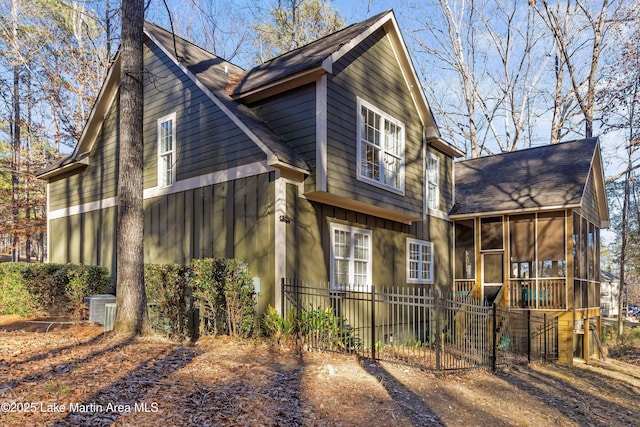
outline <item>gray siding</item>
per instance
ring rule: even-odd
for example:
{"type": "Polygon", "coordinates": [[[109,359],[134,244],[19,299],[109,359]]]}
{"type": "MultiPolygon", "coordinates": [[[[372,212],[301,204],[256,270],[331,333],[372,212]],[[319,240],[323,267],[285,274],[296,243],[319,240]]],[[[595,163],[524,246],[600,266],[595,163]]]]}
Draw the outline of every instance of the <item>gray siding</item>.
{"type": "Polygon", "coordinates": [[[407,259],[406,249],[407,237],[434,242],[434,284],[414,286],[436,286],[442,289],[450,289],[453,277],[451,256],[452,238],[452,227],[450,222],[434,218],[408,225],[345,209],[306,200],[297,196],[297,187],[288,184],[287,189],[287,216],[296,219],[287,225],[287,266],[286,273],[288,277],[312,281],[330,281],[331,249],[331,225],[335,223],[372,230],[372,245],[373,252],[372,279],[374,285],[406,285],[406,275],[407,259]]]}
{"type": "Polygon", "coordinates": [[[176,112],[176,167],[177,181],[266,159],[266,154],[235,125],[231,119],[168,58],[153,43],[147,42],[145,53],[145,67],[147,71],[145,82],[145,112],[144,124],[145,146],[145,166],[144,181],[145,188],[157,186],[157,119],[176,112]]]}
{"type": "Polygon", "coordinates": [[[65,174],[51,179],[49,187],[49,209],[53,211],[59,209],[113,197],[117,196],[118,156],[118,135],[119,129],[118,124],[119,120],[118,113],[118,96],[114,102],[105,119],[94,146],[89,155],[89,166],[72,174],[65,174]]]}
{"type": "Polygon", "coordinates": [[[297,154],[307,161],[311,169],[315,168],[316,156],[316,133],[315,82],[295,89],[260,101],[250,106],[254,113],[291,146],[297,154]]]}
{"type": "Polygon", "coordinates": [[[422,212],[424,192],[423,181],[424,174],[423,131],[419,116],[388,39],[382,29],[369,37],[334,64],[334,74],[328,77],[328,168],[327,175],[328,189],[330,193],[378,206],[385,207],[417,216],[422,212]],[[405,124],[405,197],[356,179],[357,140],[357,100],[358,96],[405,124]]]}
{"type": "Polygon", "coordinates": [[[450,157],[430,147],[428,147],[429,154],[438,157],[440,162],[440,175],[439,179],[440,185],[440,210],[447,213],[453,208],[453,159],[450,157]]]}
{"type": "Polygon", "coordinates": [[[56,263],[77,263],[102,266],[111,270],[115,269],[115,256],[116,236],[115,232],[117,211],[117,207],[113,207],[52,220],[51,219],[48,238],[50,242],[49,262],[56,263]]]}
{"type": "MultiPolygon", "coordinates": [[[[245,259],[252,274],[261,278],[260,310],[265,310],[268,303],[273,304],[275,280],[274,259],[274,213],[273,209],[274,189],[272,174],[263,174],[150,199],[144,200],[145,220],[145,263],[175,263],[188,264],[191,259],[208,257],[245,259]]],[[[117,207],[68,216],[51,221],[50,235],[51,243],[50,262],[102,265],[114,271],[115,265],[117,207]]]]}
{"type": "Polygon", "coordinates": [[[597,197],[595,187],[594,175],[592,171],[589,175],[583,197],[582,202],[582,206],[578,211],[591,222],[599,227],[601,222],[597,197]]]}

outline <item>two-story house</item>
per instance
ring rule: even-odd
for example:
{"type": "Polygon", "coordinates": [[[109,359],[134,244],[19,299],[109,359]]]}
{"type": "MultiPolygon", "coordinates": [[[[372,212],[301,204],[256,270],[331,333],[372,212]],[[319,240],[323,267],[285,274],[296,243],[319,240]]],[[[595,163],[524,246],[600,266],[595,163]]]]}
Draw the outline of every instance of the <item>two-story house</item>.
{"type": "MultiPolygon", "coordinates": [[[[464,153],[442,140],[392,11],[387,11],[246,71],[152,24],[145,25],[144,146],[145,263],[188,263],[190,259],[205,257],[233,257],[246,260],[252,273],[261,279],[259,306],[280,305],[280,278],[303,278],[327,282],[331,288],[365,290],[374,283],[430,285],[446,288],[451,287],[453,228],[447,214],[453,206],[453,159],[464,153]]],[[[97,264],[115,269],[118,162],[118,104],[120,61],[118,57],[110,70],[77,147],[71,155],[39,174],[48,181],[49,261],[97,264]]]]}
{"type": "MultiPolygon", "coordinates": [[[[270,304],[280,309],[283,278],[312,280],[336,291],[368,291],[372,285],[403,285],[428,287],[486,298],[512,310],[536,310],[558,318],[560,359],[570,363],[574,354],[581,356],[580,348],[590,348],[589,325],[599,326],[599,229],[609,224],[598,140],[588,139],[454,163],[464,153],[442,139],[392,11],[387,11],[246,71],[153,24],[145,25],[144,154],[145,263],[187,263],[193,258],[222,257],[245,259],[252,274],[260,278],[259,311],[270,304]]],[[[120,58],[115,59],[74,152],[39,174],[48,181],[48,252],[50,262],[97,264],[115,270],[118,161],[120,58]]]]}

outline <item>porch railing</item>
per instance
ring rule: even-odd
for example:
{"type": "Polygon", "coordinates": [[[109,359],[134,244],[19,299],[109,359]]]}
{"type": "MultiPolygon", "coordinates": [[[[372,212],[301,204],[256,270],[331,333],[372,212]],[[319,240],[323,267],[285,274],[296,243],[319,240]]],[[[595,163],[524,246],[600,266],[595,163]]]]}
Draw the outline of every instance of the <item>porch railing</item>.
{"type": "Polygon", "coordinates": [[[475,286],[475,280],[471,279],[455,279],[454,284],[455,289],[454,290],[454,296],[469,296],[473,287],[475,286]]]}
{"type": "Polygon", "coordinates": [[[509,300],[511,308],[550,310],[567,310],[567,283],[565,278],[536,278],[532,279],[509,279],[509,300]]]}

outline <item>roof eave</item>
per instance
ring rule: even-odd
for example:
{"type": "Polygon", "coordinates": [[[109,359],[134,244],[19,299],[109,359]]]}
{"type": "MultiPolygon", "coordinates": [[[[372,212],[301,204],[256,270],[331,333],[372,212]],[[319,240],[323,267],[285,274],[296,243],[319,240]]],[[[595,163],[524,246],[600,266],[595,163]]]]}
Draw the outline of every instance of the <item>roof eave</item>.
{"type": "Polygon", "coordinates": [[[38,179],[48,180],[56,176],[82,168],[89,165],[89,156],[84,157],[70,162],[50,170],[44,170],[35,175],[38,179]]]}
{"type": "Polygon", "coordinates": [[[450,220],[466,219],[478,217],[483,217],[503,215],[520,214],[554,211],[580,208],[580,204],[577,203],[573,204],[552,206],[548,206],[529,208],[511,209],[469,213],[455,214],[449,214],[450,220]]]}
{"type": "Polygon", "coordinates": [[[121,64],[120,55],[118,51],[111,66],[108,71],[102,86],[78,141],[71,155],[67,157],[69,163],[60,162],[59,167],[52,169],[45,169],[39,172],[36,176],[41,179],[48,179],[54,176],[88,165],[88,158],[80,159],[89,153],[93,146],[96,140],[103,123],[117,95],[120,84],[120,68],[121,64]],[[70,167],[75,164],[76,166],[70,167]]]}
{"type": "Polygon", "coordinates": [[[328,71],[321,66],[317,66],[266,84],[257,88],[252,89],[246,92],[231,95],[232,99],[248,104],[273,96],[278,94],[304,85],[316,81],[319,77],[328,71]]]}

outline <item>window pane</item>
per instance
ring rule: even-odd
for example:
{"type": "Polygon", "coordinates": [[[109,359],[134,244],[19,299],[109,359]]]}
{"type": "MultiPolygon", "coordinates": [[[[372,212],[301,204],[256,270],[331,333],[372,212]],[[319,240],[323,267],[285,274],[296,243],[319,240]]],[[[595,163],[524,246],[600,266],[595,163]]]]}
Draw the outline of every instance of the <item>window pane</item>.
{"type": "Polygon", "coordinates": [[[459,221],[455,223],[455,279],[475,279],[475,259],[474,236],[474,220],[466,220],[464,221],[459,221]]]}
{"type": "Polygon", "coordinates": [[[359,234],[355,233],[354,236],[354,259],[365,260],[369,260],[369,250],[368,235],[359,234]]]}
{"type": "Polygon", "coordinates": [[[488,283],[492,284],[503,283],[503,253],[497,254],[484,254],[484,283],[488,283]]]}
{"type": "Polygon", "coordinates": [[[385,154],[384,173],[384,183],[385,183],[394,187],[399,187],[400,185],[399,179],[400,165],[400,159],[392,156],[388,154],[385,154]]]}
{"type": "Polygon", "coordinates": [[[542,213],[538,215],[537,228],[538,259],[540,262],[545,261],[565,260],[565,228],[564,226],[565,220],[564,216],[557,217],[558,213],[550,214],[546,214],[542,213]]]}
{"type": "Polygon", "coordinates": [[[334,264],[335,274],[334,280],[336,285],[344,286],[349,283],[349,260],[342,260],[336,259],[334,264]]]}
{"type": "Polygon", "coordinates": [[[481,250],[503,249],[503,238],[502,217],[495,217],[493,218],[481,218],[481,250]]]}
{"type": "Polygon", "coordinates": [[[520,215],[509,217],[510,250],[511,249],[510,258],[511,262],[530,262],[534,260],[534,253],[535,247],[534,240],[535,234],[534,229],[535,215],[520,215]]]}
{"type": "Polygon", "coordinates": [[[400,129],[398,126],[387,120],[385,123],[385,147],[386,151],[395,156],[400,156],[400,129]]]}
{"type": "Polygon", "coordinates": [[[380,170],[379,172],[380,162],[380,150],[366,143],[362,143],[362,152],[361,159],[362,157],[361,174],[364,176],[375,180],[379,180],[380,176],[380,170]]]}

